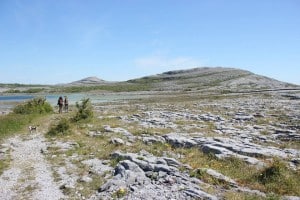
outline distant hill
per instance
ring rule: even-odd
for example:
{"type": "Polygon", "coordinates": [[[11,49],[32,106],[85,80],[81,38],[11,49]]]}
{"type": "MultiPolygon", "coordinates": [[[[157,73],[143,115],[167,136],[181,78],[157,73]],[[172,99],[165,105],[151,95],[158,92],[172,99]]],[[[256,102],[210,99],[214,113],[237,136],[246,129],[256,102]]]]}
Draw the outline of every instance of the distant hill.
{"type": "Polygon", "coordinates": [[[92,76],[94,77],[89,77],[76,81],[70,83],[67,85],[89,85],[102,84],[107,82],[103,80],[98,78],[99,77],[92,76]]]}
{"type": "Polygon", "coordinates": [[[22,93],[73,92],[84,92],[96,90],[116,92],[143,91],[177,91],[208,92],[208,94],[212,92],[228,93],[231,92],[248,92],[270,90],[300,90],[300,86],[280,81],[267,77],[255,74],[249,71],[234,68],[214,67],[200,67],[191,69],[170,71],[155,75],[119,82],[112,82],[103,80],[96,77],[89,77],[66,84],[61,84],[52,86],[30,85],[8,84],[0,84],[0,93],[22,93]],[[74,88],[73,86],[80,86],[74,88]]]}
{"type": "Polygon", "coordinates": [[[148,84],[152,84],[155,89],[162,90],[199,90],[203,89],[224,90],[233,90],[238,91],[242,90],[267,89],[283,89],[297,86],[295,85],[283,82],[263,76],[255,74],[251,72],[244,70],[232,68],[216,67],[200,67],[186,70],[182,70],[170,71],[155,75],[143,77],[142,78],[129,80],[128,82],[133,83],[148,84]]]}

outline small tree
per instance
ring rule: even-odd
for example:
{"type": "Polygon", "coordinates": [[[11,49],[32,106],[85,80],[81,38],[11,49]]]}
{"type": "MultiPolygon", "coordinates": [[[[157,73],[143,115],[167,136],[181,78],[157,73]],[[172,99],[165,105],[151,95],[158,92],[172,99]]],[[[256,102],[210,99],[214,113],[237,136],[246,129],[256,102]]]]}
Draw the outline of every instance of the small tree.
{"type": "Polygon", "coordinates": [[[76,102],[76,104],[77,112],[73,118],[73,121],[77,122],[83,120],[87,120],[93,118],[93,111],[91,102],[89,98],[85,99],[85,98],[81,100],[81,103],[76,102]]]}

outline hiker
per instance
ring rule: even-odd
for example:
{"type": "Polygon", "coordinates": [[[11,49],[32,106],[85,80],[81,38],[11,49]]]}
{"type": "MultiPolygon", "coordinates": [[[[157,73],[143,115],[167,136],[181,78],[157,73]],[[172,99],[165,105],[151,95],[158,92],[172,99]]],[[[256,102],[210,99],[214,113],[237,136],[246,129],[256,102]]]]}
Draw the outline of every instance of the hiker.
{"type": "Polygon", "coordinates": [[[64,111],[67,112],[68,112],[68,100],[67,96],[65,96],[64,101],[64,111]]]}
{"type": "Polygon", "coordinates": [[[58,104],[59,108],[59,113],[62,113],[63,103],[63,99],[61,95],[58,100],[57,106],[58,104]]]}

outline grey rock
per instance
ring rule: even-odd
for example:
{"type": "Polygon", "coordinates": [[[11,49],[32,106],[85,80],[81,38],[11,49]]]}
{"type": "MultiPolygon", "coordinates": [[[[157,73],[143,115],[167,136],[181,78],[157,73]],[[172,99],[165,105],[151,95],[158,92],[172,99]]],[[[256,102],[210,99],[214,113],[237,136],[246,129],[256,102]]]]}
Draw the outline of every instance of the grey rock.
{"type": "Polygon", "coordinates": [[[186,137],[184,137],[176,133],[171,133],[163,136],[167,142],[171,144],[172,146],[177,147],[184,147],[189,148],[197,146],[197,143],[190,138],[186,137]]]}
{"type": "Polygon", "coordinates": [[[275,129],[273,135],[274,139],[276,139],[284,141],[300,141],[300,134],[298,134],[295,130],[283,129],[275,129]]]}
{"type": "Polygon", "coordinates": [[[298,196],[284,196],[283,195],[282,200],[300,200],[300,197],[298,196]]]}
{"type": "Polygon", "coordinates": [[[101,175],[105,173],[113,170],[113,168],[109,166],[107,162],[102,160],[100,160],[96,158],[88,160],[86,160],[80,162],[88,166],[89,166],[91,172],[97,174],[101,175]]]}
{"type": "Polygon", "coordinates": [[[202,114],[198,116],[199,119],[205,121],[225,121],[223,118],[217,115],[214,115],[210,113],[206,114],[202,114]]]}
{"type": "Polygon", "coordinates": [[[246,113],[237,113],[235,117],[233,118],[236,120],[244,121],[248,121],[254,119],[254,116],[245,114],[246,113]]]}
{"type": "Polygon", "coordinates": [[[82,182],[88,183],[93,181],[94,180],[90,177],[88,176],[84,176],[80,178],[79,181],[82,182]]]}
{"type": "Polygon", "coordinates": [[[228,183],[232,186],[237,186],[237,183],[232,179],[212,169],[204,169],[206,173],[220,181],[228,183]]]}
{"type": "Polygon", "coordinates": [[[195,140],[204,152],[210,152],[215,154],[219,154],[234,155],[238,154],[246,156],[257,157],[271,157],[273,156],[283,158],[293,157],[297,157],[298,153],[297,152],[299,151],[289,152],[285,151],[278,148],[259,145],[254,143],[233,139],[227,138],[213,137],[215,138],[199,138],[195,139],[195,140]]]}
{"type": "Polygon", "coordinates": [[[246,193],[259,196],[264,197],[266,197],[266,194],[262,192],[257,190],[253,190],[248,188],[242,187],[238,187],[236,188],[232,188],[230,189],[234,191],[246,193]]]}
{"type": "Polygon", "coordinates": [[[163,137],[159,136],[142,136],[142,141],[147,144],[158,143],[165,143],[165,139],[163,137]]]}
{"type": "Polygon", "coordinates": [[[125,199],[144,199],[148,200],[157,199],[161,200],[174,199],[216,199],[218,198],[201,190],[199,186],[199,181],[196,181],[187,174],[181,172],[177,167],[183,165],[175,159],[163,157],[156,157],[143,150],[141,153],[137,154],[116,152],[111,155],[116,158],[125,159],[119,162],[114,171],[113,177],[104,184],[99,190],[99,192],[96,196],[100,199],[112,199],[111,195],[122,187],[127,190],[125,199]]]}
{"type": "Polygon", "coordinates": [[[126,137],[133,137],[133,136],[130,132],[125,129],[121,128],[112,128],[108,125],[104,125],[103,127],[106,132],[120,133],[121,134],[125,136],[126,137]]]}
{"type": "Polygon", "coordinates": [[[193,199],[197,199],[212,200],[217,200],[218,198],[214,196],[208,194],[202,191],[200,191],[196,189],[191,188],[189,189],[184,190],[185,195],[186,194],[193,199]]]}
{"type": "Polygon", "coordinates": [[[57,141],[53,144],[49,146],[51,147],[55,147],[60,149],[60,151],[64,152],[70,150],[70,149],[79,148],[79,144],[75,142],[63,142],[57,141]]]}
{"type": "Polygon", "coordinates": [[[124,145],[125,143],[122,139],[118,138],[112,138],[110,142],[113,144],[120,145],[124,145]]]}
{"type": "Polygon", "coordinates": [[[175,167],[177,167],[177,168],[181,166],[182,164],[176,160],[177,159],[167,157],[163,157],[163,158],[167,163],[167,165],[175,167]]]}
{"type": "Polygon", "coordinates": [[[103,135],[100,131],[89,131],[87,134],[88,136],[93,137],[99,137],[103,135]]]}

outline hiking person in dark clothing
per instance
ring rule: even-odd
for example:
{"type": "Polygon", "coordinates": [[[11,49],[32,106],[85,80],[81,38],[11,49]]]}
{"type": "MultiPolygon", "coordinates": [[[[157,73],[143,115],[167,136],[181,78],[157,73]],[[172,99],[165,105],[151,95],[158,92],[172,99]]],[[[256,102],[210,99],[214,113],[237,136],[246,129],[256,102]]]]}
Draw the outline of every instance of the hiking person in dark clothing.
{"type": "Polygon", "coordinates": [[[68,112],[68,100],[67,96],[65,96],[64,103],[64,108],[65,112],[68,112]]]}
{"type": "Polygon", "coordinates": [[[59,113],[62,113],[63,103],[64,102],[62,96],[60,96],[58,100],[57,106],[58,104],[59,108],[59,113]]]}

